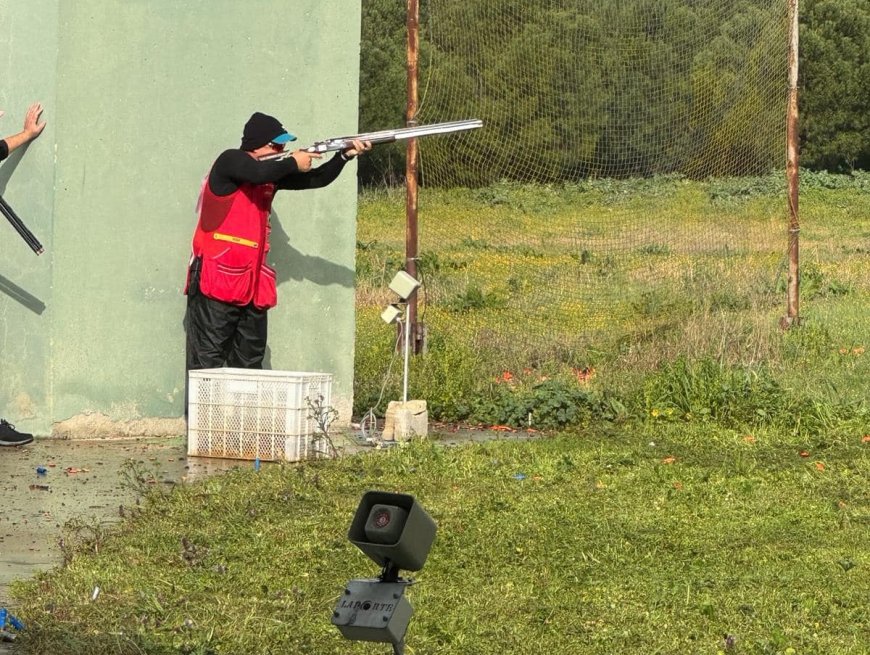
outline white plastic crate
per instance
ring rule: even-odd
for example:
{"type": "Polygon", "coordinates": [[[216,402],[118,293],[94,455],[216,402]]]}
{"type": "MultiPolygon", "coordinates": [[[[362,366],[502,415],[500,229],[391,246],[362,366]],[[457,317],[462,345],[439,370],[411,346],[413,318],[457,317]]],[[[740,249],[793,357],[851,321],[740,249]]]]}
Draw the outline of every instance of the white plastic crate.
{"type": "Polygon", "coordinates": [[[188,423],[188,455],[196,456],[269,461],[299,461],[326,453],[326,443],[314,444],[316,423],[311,415],[307,399],[314,403],[321,397],[324,408],[331,405],[332,374],[228,368],[194,370],[189,372],[188,423]]]}

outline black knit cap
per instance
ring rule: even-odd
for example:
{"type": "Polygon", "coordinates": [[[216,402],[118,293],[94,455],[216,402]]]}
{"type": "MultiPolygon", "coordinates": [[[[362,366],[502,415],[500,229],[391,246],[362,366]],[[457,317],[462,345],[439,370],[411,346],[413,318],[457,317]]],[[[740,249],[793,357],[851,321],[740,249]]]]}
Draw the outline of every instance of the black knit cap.
{"type": "Polygon", "coordinates": [[[251,151],[261,147],[277,139],[284,142],[296,139],[293,135],[289,135],[285,129],[275,117],[264,114],[260,112],[255,112],[246,123],[244,129],[240,148],[247,151],[251,151]],[[280,139],[283,135],[287,135],[280,139]]]}

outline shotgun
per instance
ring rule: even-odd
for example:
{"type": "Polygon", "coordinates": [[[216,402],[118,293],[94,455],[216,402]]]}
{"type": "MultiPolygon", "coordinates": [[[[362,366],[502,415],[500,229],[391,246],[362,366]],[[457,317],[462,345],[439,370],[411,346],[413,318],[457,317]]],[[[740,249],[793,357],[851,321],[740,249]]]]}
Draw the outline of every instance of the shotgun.
{"type": "MultiPolygon", "coordinates": [[[[426,136],[452,133],[476,129],[483,126],[482,120],[476,119],[469,119],[450,122],[416,126],[331,138],[316,142],[303,150],[313,153],[321,153],[343,150],[352,146],[352,140],[368,141],[373,145],[426,136]]],[[[262,161],[282,160],[292,156],[291,150],[258,158],[262,161]]]]}

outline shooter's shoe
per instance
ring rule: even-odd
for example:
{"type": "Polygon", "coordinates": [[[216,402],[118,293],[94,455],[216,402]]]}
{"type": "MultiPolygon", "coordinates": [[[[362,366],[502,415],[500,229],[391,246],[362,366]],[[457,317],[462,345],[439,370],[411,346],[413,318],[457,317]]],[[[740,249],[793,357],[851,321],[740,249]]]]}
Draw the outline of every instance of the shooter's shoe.
{"type": "Polygon", "coordinates": [[[0,447],[7,446],[11,447],[25,445],[30,443],[34,440],[32,434],[19,432],[15,429],[14,425],[10,424],[6,420],[0,419],[0,447]]]}

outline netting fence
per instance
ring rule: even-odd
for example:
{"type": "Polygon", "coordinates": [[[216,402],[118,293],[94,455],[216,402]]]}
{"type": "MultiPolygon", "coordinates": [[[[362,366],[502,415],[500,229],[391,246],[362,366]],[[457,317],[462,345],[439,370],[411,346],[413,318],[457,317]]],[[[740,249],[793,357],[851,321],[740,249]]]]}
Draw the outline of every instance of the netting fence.
{"type": "MultiPolygon", "coordinates": [[[[787,230],[785,155],[789,18],[785,0],[421,0],[419,122],[423,124],[467,118],[482,118],[485,129],[420,142],[419,270],[425,285],[419,312],[430,331],[515,350],[519,359],[533,360],[593,343],[603,332],[633,324],[654,324],[688,304],[704,304],[707,311],[783,305],[787,230]]],[[[375,233],[360,234],[361,242],[377,240],[375,233]]]]}

